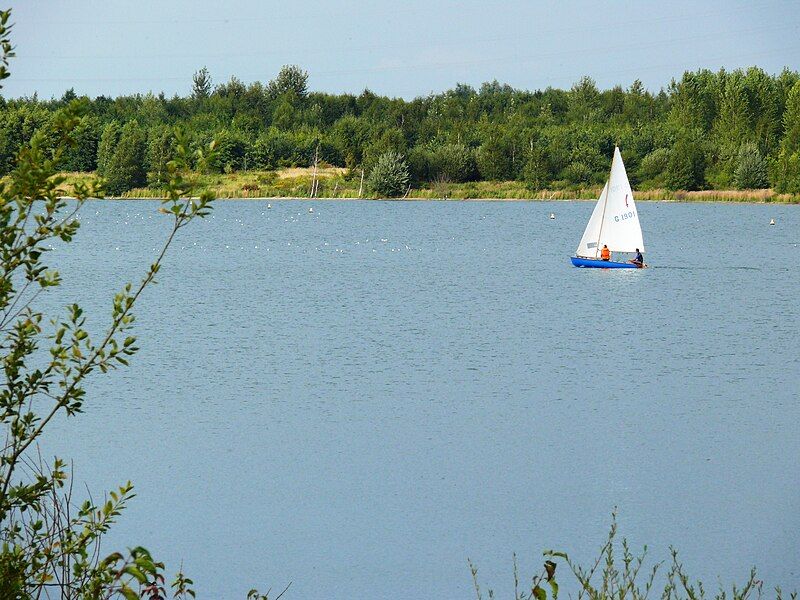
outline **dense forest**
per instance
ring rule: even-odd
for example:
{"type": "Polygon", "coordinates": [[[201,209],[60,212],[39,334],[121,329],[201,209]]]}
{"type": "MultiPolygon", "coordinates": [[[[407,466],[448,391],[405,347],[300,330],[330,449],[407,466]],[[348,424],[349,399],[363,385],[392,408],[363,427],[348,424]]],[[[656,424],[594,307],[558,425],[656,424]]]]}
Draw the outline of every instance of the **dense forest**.
{"type": "MultiPolygon", "coordinates": [[[[520,181],[529,189],[561,189],[598,184],[606,178],[614,143],[620,145],[634,187],[645,190],[755,189],[771,187],[781,193],[800,194],[800,74],[787,70],[773,76],[760,69],[687,72],[654,95],[637,80],[628,88],[599,89],[591,78],[583,78],[568,90],[550,88],[531,92],[492,82],[477,89],[460,84],[445,92],[409,100],[379,96],[366,89],[358,95],[308,92],[308,74],[296,66],[285,66],[270,83],[245,84],[236,78],[215,86],[206,68],[192,77],[192,93],[187,97],[156,95],[84,98],[85,110],[75,135],[76,143],[62,158],[60,168],[66,171],[96,172],[106,178],[108,191],[114,195],[141,186],[160,187],[175,148],[174,128],[179,128],[190,144],[203,145],[216,138],[219,151],[206,169],[220,173],[308,166],[316,160],[356,172],[376,173],[393,172],[399,184],[420,185],[431,182],[520,181]]],[[[38,129],[51,127],[55,113],[77,97],[70,89],[61,98],[43,101],[35,97],[0,100],[0,176],[7,174],[19,147],[38,129]]],[[[386,188],[387,196],[401,190],[386,188]]]]}

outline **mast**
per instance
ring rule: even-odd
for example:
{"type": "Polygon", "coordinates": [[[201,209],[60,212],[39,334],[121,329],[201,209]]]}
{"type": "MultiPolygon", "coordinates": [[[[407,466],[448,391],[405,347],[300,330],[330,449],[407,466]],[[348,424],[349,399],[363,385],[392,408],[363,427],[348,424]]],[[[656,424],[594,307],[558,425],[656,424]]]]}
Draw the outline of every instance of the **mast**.
{"type": "Polygon", "coordinates": [[[606,187],[606,193],[605,200],[603,204],[603,211],[601,217],[600,226],[598,234],[597,244],[595,248],[595,259],[599,251],[599,243],[602,235],[605,213],[607,205],[608,197],[611,187],[611,180],[613,172],[614,161],[616,160],[617,150],[616,144],[614,152],[612,159],[612,163],[611,168],[609,174],[608,183],[606,187]]]}

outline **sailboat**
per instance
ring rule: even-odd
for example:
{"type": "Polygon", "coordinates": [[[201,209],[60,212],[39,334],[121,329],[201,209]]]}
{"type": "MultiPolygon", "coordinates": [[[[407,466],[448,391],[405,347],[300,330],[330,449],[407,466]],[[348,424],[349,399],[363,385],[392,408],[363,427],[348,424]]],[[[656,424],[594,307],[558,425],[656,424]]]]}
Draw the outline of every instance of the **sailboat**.
{"type": "Polygon", "coordinates": [[[570,259],[575,267],[604,268],[641,268],[645,265],[631,262],[620,262],[601,260],[601,250],[605,244],[612,253],[632,253],[638,250],[643,253],[645,249],[639,218],[632,192],[619,149],[615,146],[610,174],[597,202],[576,251],[576,255],[570,259]]]}

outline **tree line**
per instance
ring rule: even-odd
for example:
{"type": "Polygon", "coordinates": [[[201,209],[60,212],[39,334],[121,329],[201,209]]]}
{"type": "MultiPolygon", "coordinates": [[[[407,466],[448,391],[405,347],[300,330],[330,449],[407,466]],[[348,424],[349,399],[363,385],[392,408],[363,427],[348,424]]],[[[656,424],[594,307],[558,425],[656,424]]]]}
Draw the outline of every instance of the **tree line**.
{"type": "MultiPolygon", "coordinates": [[[[687,72],[656,94],[646,90],[640,81],[602,91],[586,76],[567,90],[552,88],[534,91],[518,90],[494,81],[475,88],[460,83],[448,91],[409,100],[379,96],[366,89],[358,95],[309,92],[308,74],[297,66],[284,66],[271,82],[246,84],[235,78],[215,86],[206,68],[194,74],[190,96],[144,95],[85,98],[86,111],[73,133],[75,144],[61,157],[59,167],[65,171],[94,171],[106,178],[108,191],[114,195],[139,186],[163,187],[176,151],[173,132],[177,126],[191,145],[200,148],[217,139],[217,156],[204,167],[218,173],[309,165],[316,157],[329,164],[369,173],[393,168],[408,185],[486,180],[519,180],[532,189],[581,187],[601,183],[606,178],[614,145],[620,145],[633,185],[641,189],[748,189],[772,187],[780,193],[800,193],[800,74],[788,69],[774,76],[760,69],[687,72]]],[[[9,173],[18,150],[38,131],[52,128],[56,112],[77,98],[71,89],[59,99],[41,100],[36,97],[0,100],[0,176],[9,173]]]]}

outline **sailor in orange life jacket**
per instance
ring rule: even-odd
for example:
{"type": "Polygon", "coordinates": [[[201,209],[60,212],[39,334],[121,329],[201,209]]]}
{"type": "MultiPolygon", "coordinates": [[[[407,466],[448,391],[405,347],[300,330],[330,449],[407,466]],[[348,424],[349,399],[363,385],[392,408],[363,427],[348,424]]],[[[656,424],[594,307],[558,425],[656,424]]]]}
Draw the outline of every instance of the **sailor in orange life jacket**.
{"type": "Polygon", "coordinates": [[[611,255],[610,251],[607,246],[608,245],[604,245],[601,251],[601,260],[604,261],[610,261],[611,257],[611,255]]]}

